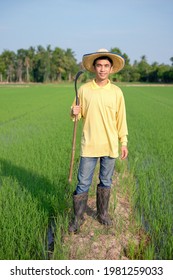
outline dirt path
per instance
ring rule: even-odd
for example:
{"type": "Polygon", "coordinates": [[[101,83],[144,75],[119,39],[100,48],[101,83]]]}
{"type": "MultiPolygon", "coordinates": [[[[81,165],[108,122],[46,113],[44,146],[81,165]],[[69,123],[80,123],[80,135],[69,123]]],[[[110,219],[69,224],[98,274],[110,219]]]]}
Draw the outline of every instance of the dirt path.
{"type": "Polygon", "coordinates": [[[115,174],[111,193],[110,202],[109,212],[113,221],[113,226],[109,228],[105,226],[100,224],[95,218],[96,214],[95,189],[93,189],[91,195],[89,195],[88,204],[85,216],[86,221],[81,227],[80,232],[77,234],[69,235],[64,237],[64,241],[66,245],[70,247],[70,251],[69,258],[71,260],[125,260],[134,258],[137,251],[139,252],[139,248],[142,240],[143,243],[147,242],[147,238],[141,230],[137,226],[134,222],[133,214],[127,194],[123,193],[120,181],[117,174],[115,174]]]}

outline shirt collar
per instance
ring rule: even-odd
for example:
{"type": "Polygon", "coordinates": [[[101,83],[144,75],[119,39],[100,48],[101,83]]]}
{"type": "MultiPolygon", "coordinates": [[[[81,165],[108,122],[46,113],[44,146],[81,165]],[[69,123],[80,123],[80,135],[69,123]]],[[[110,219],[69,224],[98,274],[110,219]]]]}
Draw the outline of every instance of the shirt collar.
{"type": "Polygon", "coordinates": [[[100,88],[109,89],[110,88],[110,84],[111,84],[109,79],[108,82],[105,86],[101,87],[96,83],[94,79],[93,78],[92,85],[94,89],[96,89],[100,88]]]}

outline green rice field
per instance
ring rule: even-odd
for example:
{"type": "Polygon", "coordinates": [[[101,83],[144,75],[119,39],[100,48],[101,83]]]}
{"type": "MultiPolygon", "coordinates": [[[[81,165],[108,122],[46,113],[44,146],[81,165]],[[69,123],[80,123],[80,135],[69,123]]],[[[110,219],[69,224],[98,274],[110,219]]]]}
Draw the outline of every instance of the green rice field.
{"type": "MultiPolygon", "coordinates": [[[[71,155],[73,124],[69,117],[70,107],[75,95],[73,84],[52,85],[0,85],[0,92],[0,259],[38,259],[48,259],[48,230],[53,219],[56,229],[55,236],[54,259],[68,259],[68,249],[62,241],[63,234],[67,233],[68,223],[71,215],[72,203],[71,195],[75,187],[80,148],[80,142],[81,122],[78,126],[75,159],[72,185],[68,184],[68,175],[71,155]]],[[[134,178],[135,184],[130,188],[136,220],[144,227],[151,237],[150,250],[147,258],[154,259],[173,259],[173,166],[172,162],[173,140],[173,86],[136,86],[120,85],[124,93],[126,104],[129,135],[129,145],[128,172],[134,178]]]]}

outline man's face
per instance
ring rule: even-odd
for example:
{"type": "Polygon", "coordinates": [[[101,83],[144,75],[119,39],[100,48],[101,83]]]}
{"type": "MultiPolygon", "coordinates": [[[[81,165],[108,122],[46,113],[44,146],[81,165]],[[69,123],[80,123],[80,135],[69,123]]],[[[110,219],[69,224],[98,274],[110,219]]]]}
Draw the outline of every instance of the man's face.
{"type": "Polygon", "coordinates": [[[106,59],[100,59],[96,61],[95,65],[94,69],[95,67],[96,78],[103,81],[103,80],[107,80],[110,73],[111,73],[112,67],[110,62],[106,59]]]}

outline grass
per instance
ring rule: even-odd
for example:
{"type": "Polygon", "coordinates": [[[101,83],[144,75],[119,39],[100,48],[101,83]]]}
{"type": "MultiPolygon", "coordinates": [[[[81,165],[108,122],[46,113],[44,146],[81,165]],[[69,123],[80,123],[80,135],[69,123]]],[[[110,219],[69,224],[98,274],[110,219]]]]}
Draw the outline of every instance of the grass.
{"type": "Polygon", "coordinates": [[[172,161],[172,157],[171,152],[173,148],[173,132],[172,127],[173,109],[173,87],[132,87],[130,88],[123,88],[125,94],[128,114],[129,132],[129,148],[130,152],[129,159],[129,168],[136,180],[136,186],[134,190],[134,203],[138,216],[148,232],[150,233],[155,253],[155,258],[160,259],[172,259],[173,255],[173,236],[172,238],[173,222],[172,218],[173,210],[173,193],[172,188],[173,184],[172,161]]]}
{"type": "Polygon", "coordinates": [[[69,108],[74,96],[69,94],[69,89],[63,88],[59,89],[51,86],[46,87],[38,86],[26,88],[6,88],[0,89],[1,107],[0,132],[0,140],[1,144],[0,149],[0,220],[0,259],[39,259],[46,258],[47,229],[49,224],[50,217],[55,216],[56,222],[62,224],[61,219],[69,213],[68,197],[71,193],[73,187],[68,185],[68,173],[70,158],[72,131],[71,122],[69,119],[69,108]]]}
{"type": "MultiPolygon", "coordinates": [[[[68,176],[71,152],[73,125],[69,117],[69,110],[75,94],[72,85],[38,85],[26,87],[6,86],[0,88],[0,183],[0,259],[48,259],[47,233],[52,219],[56,225],[54,255],[54,259],[69,259],[69,250],[62,241],[63,235],[67,232],[68,220],[70,216],[72,204],[71,194],[75,187],[77,167],[79,157],[81,124],[78,125],[76,152],[72,185],[68,185],[68,176]]],[[[173,87],[127,87],[122,87],[125,96],[129,131],[129,155],[128,166],[129,178],[133,177],[133,183],[131,183],[131,196],[138,221],[144,226],[151,236],[151,249],[147,248],[148,252],[143,253],[146,258],[172,259],[173,251],[172,231],[173,227],[172,216],[173,211],[172,191],[173,181],[171,156],[173,145],[172,141],[173,137],[172,123],[173,111],[173,87]]],[[[117,168],[119,173],[122,173],[124,167],[120,164],[117,168]]],[[[133,245],[129,244],[129,252],[134,255],[133,245]]]]}

